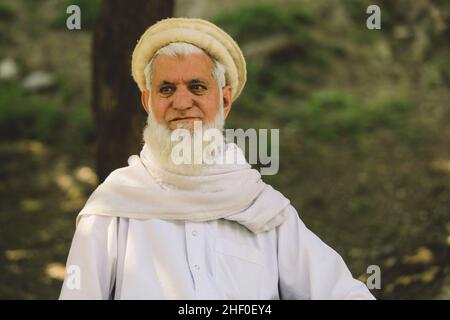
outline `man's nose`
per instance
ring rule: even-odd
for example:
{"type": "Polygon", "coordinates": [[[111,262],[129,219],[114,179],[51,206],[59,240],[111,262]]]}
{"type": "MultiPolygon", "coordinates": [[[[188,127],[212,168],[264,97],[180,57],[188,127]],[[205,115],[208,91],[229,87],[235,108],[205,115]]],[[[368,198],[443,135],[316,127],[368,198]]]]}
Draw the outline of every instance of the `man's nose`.
{"type": "Polygon", "coordinates": [[[187,88],[181,87],[176,90],[176,91],[174,95],[173,106],[174,109],[182,110],[186,110],[187,109],[192,108],[194,102],[193,101],[192,94],[187,88]]]}

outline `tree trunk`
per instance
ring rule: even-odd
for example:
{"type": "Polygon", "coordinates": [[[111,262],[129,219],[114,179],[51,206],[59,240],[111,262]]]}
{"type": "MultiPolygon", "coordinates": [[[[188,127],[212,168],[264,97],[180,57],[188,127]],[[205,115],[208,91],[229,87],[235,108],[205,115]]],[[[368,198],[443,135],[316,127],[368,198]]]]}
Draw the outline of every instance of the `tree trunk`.
{"type": "Polygon", "coordinates": [[[142,146],[142,131],[145,124],[146,114],[140,103],[140,91],[131,76],[131,58],[132,52],[139,38],[148,27],[159,20],[173,15],[174,0],[136,0],[132,1],[114,0],[107,0],[102,2],[102,10],[95,31],[93,45],[93,63],[92,104],[96,133],[97,149],[96,162],[98,178],[101,184],[109,173],[117,168],[126,166],[128,157],[133,154],[138,154],[142,146]]]}

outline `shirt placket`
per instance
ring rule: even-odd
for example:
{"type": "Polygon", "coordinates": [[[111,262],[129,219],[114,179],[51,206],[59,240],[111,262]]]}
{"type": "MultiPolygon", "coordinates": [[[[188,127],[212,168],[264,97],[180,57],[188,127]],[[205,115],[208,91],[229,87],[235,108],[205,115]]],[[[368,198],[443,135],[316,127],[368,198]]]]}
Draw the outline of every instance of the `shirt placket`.
{"type": "Polygon", "coordinates": [[[186,235],[187,253],[189,266],[194,282],[194,289],[198,297],[202,297],[206,288],[204,283],[206,269],[205,260],[205,237],[203,225],[199,223],[187,222],[186,225],[186,235]]]}

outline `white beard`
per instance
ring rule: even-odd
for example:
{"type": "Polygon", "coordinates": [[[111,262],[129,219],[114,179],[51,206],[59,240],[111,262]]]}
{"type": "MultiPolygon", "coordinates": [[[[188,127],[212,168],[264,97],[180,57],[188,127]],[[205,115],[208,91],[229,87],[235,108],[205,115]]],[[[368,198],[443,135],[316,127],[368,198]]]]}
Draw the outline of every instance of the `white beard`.
{"type": "MultiPolygon", "coordinates": [[[[178,164],[174,163],[172,157],[172,151],[175,146],[181,142],[177,141],[171,141],[171,135],[173,131],[166,125],[158,123],[155,118],[149,102],[149,110],[147,120],[147,124],[143,132],[143,139],[150,151],[152,159],[156,162],[157,165],[166,170],[177,174],[186,175],[195,175],[200,174],[203,168],[209,165],[195,159],[188,164],[184,163],[178,164]]],[[[209,129],[216,129],[223,133],[225,118],[224,120],[223,100],[221,100],[218,112],[213,121],[207,123],[203,123],[199,126],[194,126],[189,124],[177,126],[180,128],[190,130],[191,140],[191,154],[194,155],[193,148],[197,146],[201,145],[203,151],[209,142],[204,140],[205,132],[209,129]]]]}

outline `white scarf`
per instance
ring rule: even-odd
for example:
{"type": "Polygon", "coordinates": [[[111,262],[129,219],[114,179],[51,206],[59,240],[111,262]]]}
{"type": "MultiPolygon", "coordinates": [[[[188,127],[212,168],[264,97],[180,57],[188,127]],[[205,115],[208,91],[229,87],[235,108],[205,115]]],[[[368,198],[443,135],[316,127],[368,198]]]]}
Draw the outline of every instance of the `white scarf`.
{"type": "Polygon", "coordinates": [[[139,157],[135,156],[128,167],[120,168],[112,172],[106,179],[91,195],[77,218],[77,224],[82,216],[89,215],[97,215],[138,219],[186,220],[195,222],[216,220],[222,218],[240,223],[254,233],[267,231],[281,224],[287,216],[287,208],[290,203],[282,194],[263,182],[258,171],[252,168],[245,160],[242,150],[235,143],[227,143],[225,147],[225,156],[232,152],[232,157],[237,156],[242,162],[229,163],[206,166],[199,175],[190,176],[175,174],[165,170],[156,165],[145,143],[139,157]],[[171,189],[165,189],[162,183],[171,186],[171,189]]]}

